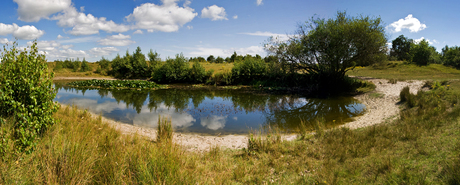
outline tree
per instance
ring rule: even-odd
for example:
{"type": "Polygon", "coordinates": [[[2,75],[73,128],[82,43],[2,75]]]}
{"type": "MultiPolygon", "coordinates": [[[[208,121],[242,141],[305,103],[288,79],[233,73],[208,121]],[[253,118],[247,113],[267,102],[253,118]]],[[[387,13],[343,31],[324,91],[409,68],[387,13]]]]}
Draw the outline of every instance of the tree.
{"type": "Polygon", "coordinates": [[[235,50],[234,52],[232,55],[231,54],[230,61],[228,62],[233,63],[237,60],[237,56],[238,56],[235,50]]]}
{"type": "Polygon", "coordinates": [[[367,63],[371,64],[383,59],[387,49],[386,44],[387,40],[384,33],[385,29],[380,18],[371,18],[367,16],[350,17],[346,15],[346,12],[338,12],[336,18],[327,20],[319,18],[313,18],[302,25],[299,25],[296,36],[291,37],[285,42],[271,38],[265,46],[268,51],[276,56],[281,60],[286,62],[292,66],[295,71],[315,76],[319,81],[325,85],[330,85],[335,82],[339,83],[343,82],[346,72],[356,66],[354,65],[367,63]]]}
{"type": "Polygon", "coordinates": [[[135,78],[145,77],[149,75],[147,72],[148,72],[148,66],[146,61],[145,56],[141,51],[141,47],[137,47],[135,52],[133,53],[131,61],[132,70],[131,72],[132,76],[130,77],[135,78]]]}
{"type": "MultiPolygon", "coordinates": [[[[48,71],[48,66],[46,60],[45,55],[39,54],[36,40],[32,45],[26,49],[22,50],[17,48],[16,41],[8,51],[5,46],[1,57],[0,72],[0,126],[4,125],[4,118],[11,118],[12,125],[13,133],[11,139],[16,142],[15,147],[22,151],[31,151],[32,147],[37,143],[36,139],[46,131],[55,121],[52,115],[58,110],[58,105],[53,101],[56,95],[56,91],[53,87],[53,79],[54,73],[48,71]]],[[[6,138],[0,135],[0,157],[2,154],[4,145],[2,145],[6,138]]]]}
{"type": "Polygon", "coordinates": [[[86,58],[84,58],[81,64],[81,68],[80,71],[83,72],[89,71],[92,70],[90,65],[89,64],[85,59],[86,58]]]}
{"type": "Polygon", "coordinates": [[[411,49],[411,56],[412,54],[411,62],[415,63],[418,65],[426,65],[428,64],[430,59],[431,53],[429,45],[429,43],[424,39],[417,44],[412,44],[411,49]]]}
{"type": "Polygon", "coordinates": [[[208,62],[213,63],[216,61],[215,57],[212,55],[210,55],[207,59],[208,62]]]}
{"type": "Polygon", "coordinates": [[[159,64],[161,61],[160,54],[159,54],[155,51],[154,53],[151,49],[148,54],[148,55],[150,66],[155,66],[159,65],[159,64]]]}
{"type": "Polygon", "coordinates": [[[224,61],[224,59],[222,57],[218,56],[215,61],[217,63],[223,63],[224,61]]]}
{"type": "Polygon", "coordinates": [[[393,56],[394,56],[399,60],[409,61],[411,58],[410,51],[411,47],[411,43],[413,43],[413,40],[407,38],[403,36],[405,35],[401,35],[392,41],[392,50],[390,51],[390,55],[393,56]]]}
{"type": "Polygon", "coordinates": [[[451,47],[446,46],[443,50],[443,55],[442,59],[444,63],[444,65],[456,67],[458,70],[460,67],[460,47],[457,46],[451,47]]]}

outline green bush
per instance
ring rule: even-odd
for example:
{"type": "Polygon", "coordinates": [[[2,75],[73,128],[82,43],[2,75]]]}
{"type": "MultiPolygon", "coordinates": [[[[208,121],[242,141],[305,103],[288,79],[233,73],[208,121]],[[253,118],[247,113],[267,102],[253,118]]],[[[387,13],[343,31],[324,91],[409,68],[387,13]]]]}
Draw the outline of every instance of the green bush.
{"type": "Polygon", "coordinates": [[[212,76],[213,72],[213,70],[206,71],[204,67],[197,61],[195,61],[192,67],[189,71],[189,79],[188,81],[195,83],[202,83],[204,82],[212,76]]]}
{"type": "Polygon", "coordinates": [[[152,76],[152,80],[159,83],[179,83],[186,82],[190,79],[188,79],[190,69],[188,64],[187,61],[183,55],[184,54],[178,54],[175,59],[167,59],[166,63],[160,67],[156,68],[153,72],[152,76]]]}
{"type": "Polygon", "coordinates": [[[15,142],[15,146],[22,151],[31,151],[32,147],[36,144],[37,137],[44,133],[50,125],[54,124],[53,113],[57,111],[58,105],[52,101],[56,97],[56,92],[52,87],[52,83],[53,73],[48,72],[48,66],[44,55],[38,54],[37,44],[36,42],[27,50],[20,51],[17,47],[16,42],[8,51],[5,46],[2,56],[2,62],[0,68],[0,119],[7,118],[13,123],[13,138],[15,142]]]}
{"type": "Polygon", "coordinates": [[[432,52],[430,50],[429,44],[426,40],[422,40],[419,44],[413,45],[411,48],[412,59],[411,60],[412,62],[418,65],[428,65],[431,55],[432,52]]]}
{"type": "Polygon", "coordinates": [[[72,62],[72,68],[73,72],[77,72],[81,65],[81,62],[77,60],[77,61],[72,62]]]}
{"type": "Polygon", "coordinates": [[[81,63],[81,67],[80,72],[82,72],[91,71],[92,69],[88,62],[84,59],[83,60],[81,63]]]}
{"type": "Polygon", "coordinates": [[[245,57],[241,62],[237,62],[232,69],[232,74],[235,83],[248,84],[249,84],[253,81],[256,81],[262,79],[266,73],[266,69],[267,67],[263,59],[256,59],[252,57],[245,57]]]}

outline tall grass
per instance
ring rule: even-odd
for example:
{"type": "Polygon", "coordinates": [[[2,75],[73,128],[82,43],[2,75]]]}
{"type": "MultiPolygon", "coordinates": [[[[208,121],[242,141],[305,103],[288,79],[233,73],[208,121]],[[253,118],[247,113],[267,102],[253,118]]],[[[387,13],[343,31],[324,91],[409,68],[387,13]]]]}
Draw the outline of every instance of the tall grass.
{"type": "Polygon", "coordinates": [[[171,142],[173,138],[173,130],[171,121],[172,120],[167,118],[159,116],[158,121],[157,138],[157,142],[171,142]]]}

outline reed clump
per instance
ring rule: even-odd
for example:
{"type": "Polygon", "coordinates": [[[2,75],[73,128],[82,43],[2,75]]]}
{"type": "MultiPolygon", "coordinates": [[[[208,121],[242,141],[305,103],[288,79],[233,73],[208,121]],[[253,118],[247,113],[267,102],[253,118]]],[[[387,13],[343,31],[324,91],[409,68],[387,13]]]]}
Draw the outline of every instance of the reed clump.
{"type": "Polygon", "coordinates": [[[158,120],[157,137],[157,142],[172,142],[173,136],[173,129],[172,125],[171,120],[170,118],[164,117],[159,116],[158,120]]]}

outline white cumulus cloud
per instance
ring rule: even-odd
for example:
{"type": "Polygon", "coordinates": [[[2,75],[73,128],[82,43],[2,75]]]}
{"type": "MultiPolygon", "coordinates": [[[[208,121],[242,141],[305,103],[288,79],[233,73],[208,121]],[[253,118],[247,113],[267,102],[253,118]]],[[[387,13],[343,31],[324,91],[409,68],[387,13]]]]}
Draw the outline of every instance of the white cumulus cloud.
{"type": "Polygon", "coordinates": [[[132,33],[134,34],[143,34],[143,31],[141,30],[136,30],[136,31],[132,33]]]}
{"type": "Polygon", "coordinates": [[[0,44],[5,44],[9,43],[9,40],[6,38],[0,38],[0,44]]]}
{"type": "Polygon", "coordinates": [[[262,0],[256,0],[257,7],[258,6],[263,4],[262,0]]]}
{"type": "MultiPolygon", "coordinates": [[[[55,41],[37,41],[37,48],[40,50],[46,51],[50,51],[54,50],[59,47],[61,46],[61,44],[55,41]]],[[[30,41],[26,43],[28,44],[26,45],[30,45],[29,46],[33,44],[34,43],[30,41]]]]}
{"type": "Polygon", "coordinates": [[[124,35],[120,33],[121,34],[109,36],[107,38],[99,40],[98,42],[100,45],[113,46],[126,46],[137,42],[130,40],[131,36],[129,35],[124,35]]]}
{"type": "Polygon", "coordinates": [[[238,15],[234,15],[233,18],[234,19],[238,19],[238,15]]]}
{"type": "Polygon", "coordinates": [[[21,27],[14,23],[12,24],[6,24],[0,23],[0,35],[6,36],[5,35],[11,34],[15,37],[21,40],[31,40],[36,39],[42,36],[45,32],[42,30],[37,29],[35,26],[26,25],[22,26],[21,27]]]}
{"type": "Polygon", "coordinates": [[[171,32],[178,31],[180,27],[194,19],[197,15],[193,8],[188,7],[189,1],[185,2],[183,7],[179,7],[176,2],[178,0],[162,0],[163,4],[162,5],[158,5],[151,3],[146,3],[139,6],[135,8],[132,14],[126,16],[127,21],[131,22],[135,22],[134,29],[145,29],[149,32],[158,31],[167,32],[171,32]]]}
{"type": "Polygon", "coordinates": [[[114,32],[125,32],[131,29],[128,25],[118,24],[110,20],[109,22],[105,17],[96,17],[91,14],[87,14],[77,11],[75,7],[71,7],[66,9],[59,14],[50,18],[53,20],[58,20],[57,24],[62,27],[72,27],[72,30],[69,31],[70,34],[75,35],[85,35],[98,34],[100,29],[109,33],[114,32]]]}
{"type": "Polygon", "coordinates": [[[18,5],[18,9],[17,9],[19,17],[18,19],[24,21],[29,22],[33,22],[38,21],[43,18],[47,18],[51,15],[62,11],[67,8],[71,6],[71,0],[14,0],[18,5]]]}
{"type": "Polygon", "coordinates": [[[426,39],[423,37],[422,37],[418,39],[414,39],[414,43],[418,44],[419,43],[423,40],[425,39],[431,46],[433,43],[437,43],[437,41],[435,40],[432,41],[428,39],[426,39]]]}
{"type": "Polygon", "coordinates": [[[43,30],[39,30],[34,26],[26,25],[20,27],[13,32],[13,36],[19,39],[24,40],[31,40],[36,39],[42,36],[45,32],[43,30]]]}
{"type": "Polygon", "coordinates": [[[409,14],[408,16],[403,19],[399,19],[399,20],[390,24],[389,26],[392,30],[394,32],[399,32],[403,30],[401,29],[407,29],[411,31],[409,32],[418,32],[428,27],[426,25],[421,23],[417,18],[414,18],[412,14],[409,14]]]}
{"type": "Polygon", "coordinates": [[[228,20],[226,16],[227,16],[224,8],[223,7],[219,7],[216,5],[211,5],[213,6],[206,7],[202,9],[201,13],[201,17],[204,18],[208,18],[212,20],[212,21],[221,20],[228,20]]]}

